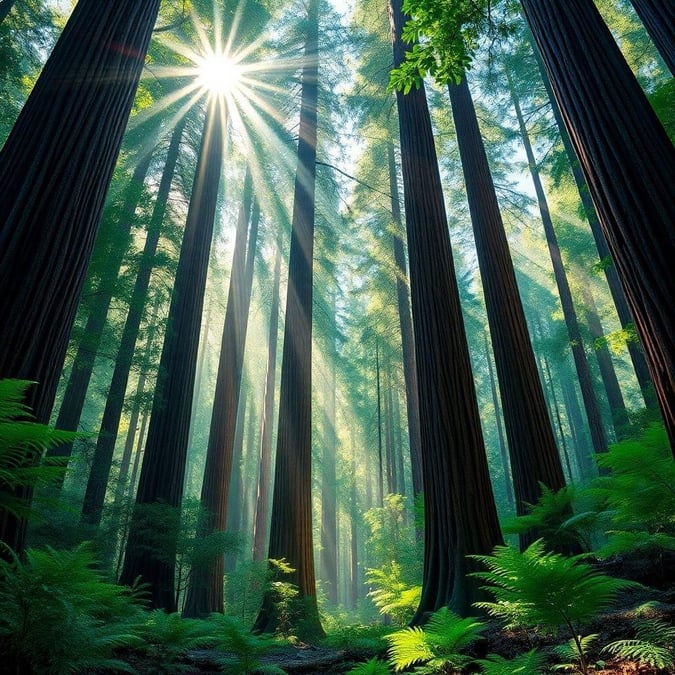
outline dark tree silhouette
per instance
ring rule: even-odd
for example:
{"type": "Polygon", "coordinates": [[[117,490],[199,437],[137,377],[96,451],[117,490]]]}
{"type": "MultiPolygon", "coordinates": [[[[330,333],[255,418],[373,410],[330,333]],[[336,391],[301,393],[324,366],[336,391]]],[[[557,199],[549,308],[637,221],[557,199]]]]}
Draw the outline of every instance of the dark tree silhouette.
{"type": "Polygon", "coordinates": [[[675,278],[672,273],[672,261],[675,257],[675,202],[672,198],[672,186],[675,173],[675,149],[632,73],[592,0],[570,0],[563,5],[552,1],[520,0],[542,57],[567,129],[580,162],[642,342],[657,396],[674,453],[675,449],[675,326],[672,320],[672,299],[675,295],[675,278]]]}
{"type": "MultiPolygon", "coordinates": [[[[37,381],[29,402],[39,422],[48,420],[107,191],[139,79],[160,0],[105,2],[81,0],[76,6],[0,154],[0,314],[3,318],[0,330],[0,378],[10,377],[37,381]]],[[[0,539],[19,552],[24,547],[25,525],[4,512],[0,516],[0,539]]]]}
{"type": "Polygon", "coordinates": [[[661,56],[672,74],[675,75],[675,4],[669,0],[630,0],[636,12],[640,18],[661,56]]]}
{"type": "MultiPolygon", "coordinates": [[[[425,513],[425,552],[422,599],[413,623],[423,621],[426,614],[446,605],[465,615],[480,594],[477,583],[466,575],[474,568],[467,555],[491,551],[501,538],[487,464],[476,397],[453,263],[442,191],[425,91],[422,86],[406,95],[397,91],[413,321],[418,374],[425,513]]],[[[400,38],[404,20],[400,0],[390,0],[389,6],[394,30],[394,66],[400,66],[406,49],[400,38]]]]}

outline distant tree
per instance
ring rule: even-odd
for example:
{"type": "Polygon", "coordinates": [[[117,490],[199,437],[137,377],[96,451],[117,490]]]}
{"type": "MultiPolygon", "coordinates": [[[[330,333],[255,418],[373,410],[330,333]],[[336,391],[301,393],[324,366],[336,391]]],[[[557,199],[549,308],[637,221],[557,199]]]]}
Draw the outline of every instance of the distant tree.
{"type": "MultiPolygon", "coordinates": [[[[0,314],[3,318],[0,330],[0,378],[11,377],[37,381],[30,402],[38,421],[46,422],[50,414],[59,377],[109,183],[132,104],[160,1],[152,0],[141,3],[129,0],[103,4],[94,0],[79,1],[0,153],[0,288],[0,314]]],[[[0,539],[19,552],[24,547],[25,526],[4,512],[0,517],[0,539]]]]}
{"type": "Polygon", "coordinates": [[[667,0],[630,0],[633,7],[640,18],[656,47],[671,73],[675,77],[675,5],[667,0]]]}
{"type": "MultiPolygon", "coordinates": [[[[422,622],[426,614],[446,605],[465,615],[480,593],[478,587],[466,574],[473,569],[467,555],[490,550],[502,540],[488,470],[468,349],[455,277],[439,172],[424,87],[420,86],[407,93],[397,92],[413,319],[418,374],[425,513],[425,554],[422,599],[413,623],[422,622]]],[[[394,66],[400,66],[407,49],[401,39],[404,18],[400,0],[390,0],[389,6],[394,30],[394,66]]]]}
{"type": "Polygon", "coordinates": [[[143,505],[160,503],[179,510],[183,492],[189,427],[206,278],[222,164],[223,145],[222,102],[213,95],[208,102],[204,128],[169,312],[147,439],[121,579],[122,583],[132,584],[137,577],[149,584],[150,600],[153,607],[176,611],[176,600],[174,591],[175,571],[175,531],[159,532],[165,540],[167,554],[160,557],[149,555],[142,549],[143,527],[139,513],[143,505]]]}
{"type": "MultiPolygon", "coordinates": [[[[323,634],[317,609],[313,552],[311,489],[311,430],[312,278],[314,235],[318,87],[318,28],[319,0],[309,0],[307,11],[304,62],[301,79],[301,106],[293,212],[282,364],[278,436],[268,558],[285,559],[294,572],[284,578],[299,588],[298,604],[292,627],[301,638],[323,634]]],[[[268,591],[254,626],[257,631],[272,632],[277,628],[278,618],[272,593],[268,591]]]]}
{"type": "Polygon", "coordinates": [[[675,150],[592,1],[572,0],[563,4],[533,0],[520,1],[541,54],[566,126],[583,170],[642,341],[658,399],[674,453],[675,449],[675,327],[672,320],[672,299],[675,295],[675,278],[672,273],[672,261],[675,257],[675,203],[672,198],[672,181],[675,174],[675,150]]]}

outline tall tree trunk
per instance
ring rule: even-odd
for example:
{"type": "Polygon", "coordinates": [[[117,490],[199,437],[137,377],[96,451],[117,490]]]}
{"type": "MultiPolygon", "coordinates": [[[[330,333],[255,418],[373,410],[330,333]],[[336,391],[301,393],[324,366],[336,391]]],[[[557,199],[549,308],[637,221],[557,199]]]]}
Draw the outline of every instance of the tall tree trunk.
{"type": "Polygon", "coordinates": [[[182,246],[172,296],[146,445],[134,512],[131,523],[122,578],[123,583],[131,584],[138,576],[149,585],[150,601],[153,607],[175,611],[174,583],[175,579],[174,561],[176,532],[160,530],[168,545],[168,556],[154,556],[143,550],[144,527],[139,506],[160,503],[180,509],[183,491],[191,408],[205,286],[221,170],[223,147],[222,111],[218,100],[214,98],[209,101],[182,246]]]}
{"type": "MultiPolygon", "coordinates": [[[[422,598],[413,623],[419,623],[429,613],[446,605],[463,614],[469,613],[472,604],[481,594],[476,581],[466,575],[476,567],[466,555],[488,553],[502,540],[491,486],[459,297],[454,271],[442,190],[424,86],[405,95],[397,92],[409,258],[412,308],[418,375],[425,511],[425,553],[422,598]]],[[[389,6],[394,34],[394,66],[400,66],[406,49],[400,37],[405,18],[399,0],[390,0],[389,6]]]]}
{"type": "Polygon", "coordinates": [[[607,344],[603,343],[604,333],[595,301],[587,283],[582,285],[582,294],[586,315],[586,319],[591,336],[595,343],[595,352],[603,384],[606,392],[614,429],[617,440],[621,440],[630,435],[629,420],[620,386],[607,344]]]}
{"type": "MultiPolygon", "coordinates": [[[[299,609],[292,626],[301,631],[301,638],[323,634],[317,608],[313,551],[311,493],[311,432],[312,276],[314,235],[318,87],[318,0],[310,0],[307,9],[307,28],[301,84],[301,106],[298,151],[298,164],[295,183],[281,380],[280,407],[269,551],[269,558],[284,558],[295,571],[285,579],[296,584],[299,590],[299,609]]],[[[255,625],[257,631],[274,631],[278,620],[272,595],[267,593],[255,625]]]]}
{"type": "MultiPolygon", "coordinates": [[[[78,428],[97,354],[99,350],[107,315],[111,304],[117,279],[121,268],[134,221],[134,213],[142,194],[144,181],[148,171],[152,155],[148,152],[136,166],[126,192],[119,219],[116,224],[113,242],[105,242],[111,244],[103,255],[104,263],[99,282],[93,292],[94,298],[73,363],[55,425],[55,428],[74,431],[78,428]]],[[[47,456],[70,457],[73,447],[73,442],[60,445],[47,452],[47,456]]],[[[58,484],[62,484],[63,477],[58,484]]]]}
{"type": "MultiPolygon", "coordinates": [[[[250,168],[247,168],[235,240],[228,295],[220,352],[201,495],[201,505],[205,512],[205,520],[199,534],[205,536],[218,531],[225,531],[227,516],[227,504],[231,477],[236,419],[239,401],[251,290],[250,286],[246,288],[246,257],[252,201],[252,179],[250,168]]],[[[220,555],[202,567],[193,567],[184,610],[185,615],[191,617],[205,617],[213,612],[224,612],[223,582],[224,568],[224,557],[220,555]]]]}
{"type": "Polygon", "coordinates": [[[272,449],[272,439],[274,419],[274,403],[278,334],[279,303],[281,262],[281,241],[278,241],[274,267],[269,329],[267,367],[261,421],[259,458],[259,469],[255,516],[253,552],[253,560],[258,561],[264,559],[268,538],[268,525],[271,471],[272,449]]]}
{"type": "MultiPolygon", "coordinates": [[[[38,422],[48,422],[69,338],[98,227],[104,201],[136,90],[149,40],[159,7],[159,0],[101,3],[96,0],[81,0],[76,6],[0,153],[0,314],[3,318],[0,330],[0,378],[19,378],[38,382],[29,401],[38,422]]],[[[25,522],[4,511],[0,512],[0,539],[19,553],[25,544],[25,522]]],[[[33,492],[25,487],[18,495],[30,500],[33,492]]]]}
{"type": "Polygon", "coordinates": [[[510,91],[528,164],[536,195],[563,312],[569,336],[569,341],[575,364],[590,428],[593,448],[596,453],[607,452],[607,441],[587,359],[569,284],[563,264],[546,197],[518,97],[510,77],[507,72],[510,91]]]}
{"type": "MultiPolygon", "coordinates": [[[[404,377],[406,392],[406,404],[413,487],[413,493],[416,498],[422,491],[422,468],[420,452],[420,428],[417,377],[414,342],[410,312],[410,302],[406,259],[403,240],[399,234],[394,234],[393,239],[394,258],[397,270],[397,298],[401,335],[404,377]]],[[[395,156],[393,143],[390,139],[387,144],[389,181],[391,197],[392,216],[396,233],[404,233],[404,228],[401,216],[395,156]]]]}
{"type": "Polygon", "coordinates": [[[350,433],[351,457],[350,506],[350,588],[349,595],[351,608],[356,610],[358,602],[358,589],[359,571],[358,564],[359,560],[358,553],[358,524],[359,518],[357,484],[356,483],[356,446],[354,425],[352,425],[350,433]]]}
{"type": "MultiPolygon", "coordinates": [[[[555,98],[542,60],[529,30],[533,52],[538,65],[543,83],[550,101],[552,112],[560,133],[561,139],[570,163],[572,172],[583,208],[596,244],[600,260],[604,262],[611,259],[611,264],[604,264],[603,268],[607,282],[622,328],[627,330],[635,324],[604,234],[596,213],[587,184],[555,98]]],[[[641,345],[635,340],[628,340],[627,347],[645,403],[649,405],[656,405],[650,374],[641,345]]]]}
{"type": "MultiPolygon", "coordinates": [[[[517,514],[524,515],[529,511],[529,505],[537,502],[541,493],[540,482],[555,492],[565,486],[565,481],[561,462],[547,410],[517,285],[515,273],[490,170],[468,84],[466,76],[459,84],[449,84],[449,91],[473,228],[490,330],[508,443],[517,514]]],[[[523,550],[539,537],[535,531],[520,535],[520,545],[523,550]]]]}
{"type": "Polygon", "coordinates": [[[104,410],[82,508],[82,521],[96,526],[100,522],[125,396],[139,330],[146,305],[150,280],[171,186],[179,153],[180,144],[185,121],[181,121],[173,132],[152,215],[148,227],[145,244],[129,306],[128,314],[122,334],[104,410]]]}
{"type": "Polygon", "coordinates": [[[623,57],[611,34],[591,0],[570,0],[563,5],[549,0],[520,0],[525,14],[544,61],[563,118],[581,165],[641,339],[672,448],[675,454],[675,326],[672,320],[672,299],[675,295],[675,278],[672,273],[672,262],[675,257],[675,202],[672,198],[672,181],[675,174],[675,149],[623,57]]]}
{"type": "Polygon", "coordinates": [[[382,507],[384,503],[384,481],[385,467],[383,453],[382,410],[383,406],[381,392],[381,372],[379,352],[379,344],[376,339],[376,380],[377,402],[377,427],[378,449],[378,461],[377,486],[378,506],[382,507]]]}
{"type": "Polygon", "coordinates": [[[631,0],[631,3],[671,73],[675,77],[675,5],[669,0],[631,0]]]}

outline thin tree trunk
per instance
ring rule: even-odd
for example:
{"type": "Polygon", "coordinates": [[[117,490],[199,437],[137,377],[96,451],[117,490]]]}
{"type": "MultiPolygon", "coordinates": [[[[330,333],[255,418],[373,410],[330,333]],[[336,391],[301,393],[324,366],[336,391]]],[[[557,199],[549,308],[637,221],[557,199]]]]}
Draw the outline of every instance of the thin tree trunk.
{"type": "Polygon", "coordinates": [[[351,452],[351,474],[350,497],[350,591],[349,595],[351,608],[356,610],[358,602],[358,582],[359,574],[358,565],[359,561],[358,552],[358,498],[356,482],[356,446],[354,425],[352,425],[350,434],[351,452]]]}
{"type": "MultiPolygon", "coordinates": [[[[97,0],[79,0],[0,153],[0,314],[3,318],[0,330],[0,378],[18,378],[38,382],[28,402],[38,422],[47,422],[51,412],[71,330],[99,224],[104,201],[138,83],[153,26],[159,7],[159,0],[123,0],[113,3],[102,3],[97,0]]],[[[0,540],[21,554],[25,543],[25,522],[2,510],[0,514],[0,540]]],[[[25,487],[16,495],[30,501],[33,492],[25,487]]]]}
{"type": "MultiPolygon", "coordinates": [[[[422,468],[420,452],[420,431],[417,374],[415,359],[415,351],[410,310],[410,302],[406,259],[403,241],[399,235],[395,234],[393,238],[394,257],[397,270],[397,299],[401,333],[403,365],[406,394],[406,404],[413,487],[413,493],[416,498],[422,491],[422,468]]],[[[403,233],[404,229],[401,216],[395,156],[393,143],[390,139],[387,145],[389,179],[392,209],[392,216],[396,233],[403,233]]]]}
{"type": "Polygon", "coordinates": [[[382,507],[384,503],[384,477],[385,469],[383,453],[382,422],[382,413],[381,378],[381,373],[379,353],[379,345],[376,339],[376,380],[377,402],[377,426],[378,448],[378,463],[377,486],[378,506],[382,507]]]}
{"type": "Polygon", "coordinates": [[[173,132],[154,208],[148,227],[145,244],[129,306],[128,314],[122,334],[95,450],[82,508],[82,521],[92,525],[98,525],[101,519],[110,470],[129,377],[139,330],[146,305],[149,285],[162,226],[179,151],[185,121],[181,121],[173,132]]]}
{"type": "Polygon", "coordinates": [[[672,182],[675,175],[675,149],[622,55],[611,34],[591,0],[569,0],[563,4],[538,0],[520,0],[543,59],[567,129],[581,163],[592,197],[640,336],[673,451],[675,454],[675,325],[672,320],[672,299],[675,295],[675,277],[672,273],[672,262],[675,257],[675,202],[672,198],[672,182]]]}
{"type": "MultiPolygon", "coordinates": [[[[425,555],[421,603],[412,622],[421,623],[428,613],[447,605],[462,614],[469,613],[473,602],[481,596],[477,581],[466,574],[477,568],[467,554],[488,554],[502,541],[486,458],[466,336],[463,325],[458,289],[455,277],[441,185],[425,91],[422,85],[408,94],[397,93],[409,259],[412,308],[418,375],[425,514],[425,555]]],[[[406,49],[401,39],[404,18],[400,0],[390,0],[389,7],[394,36],[394,66],[400,66],[406,49]]]]}
{"type": "MultiPolygon", "coordinates": [[[[460,83],[448,86],[462,164],[488,318],[506,430],[517,515],[525,515],[541,495],[540,483],[554,491],[564,488],[565,481],[561,462],[547,410],[518,288],[510,252],[468,82],[465,76],[460,83]]],[[[522,551],[539,537],[533,530],[519,536],[522,551]]]]}
{"type": "Polygon", "coordinates": [[[607,451],[607,441],[587,359],[569,284],[563,264],[546,197],[517,95],[511,79],[507,72],[510,91],[536,195],[562,308],[569,336],[570,347],[573,355],[588,419],[594,451],[599,454],[607,451]]]}
{"type": "Polygon", "coordinates": [[[175,611],[175,544],[177,532],[167,531],[161,532],[167,543],[168,556],[152,556],[143,550],[144,529],[139,506],[160,503],[180,509],[183,491],[191,408],[206,278],[222,164],[223,136],[222,112],[217,99],[211,99],[208,104],[203,135],[172,297],[163,349],[160,362],[151,418],[134,513],[131,524],[122,578],[123,583],[131,584],[138,577],[149,584],[150,602],[153,607],[175,611]]]}

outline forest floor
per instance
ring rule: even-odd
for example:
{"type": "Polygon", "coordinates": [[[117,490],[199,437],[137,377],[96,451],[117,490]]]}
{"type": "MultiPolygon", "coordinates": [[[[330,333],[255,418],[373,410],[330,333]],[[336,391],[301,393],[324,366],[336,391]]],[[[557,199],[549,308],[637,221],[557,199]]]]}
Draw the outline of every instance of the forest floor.
{"type": "MultiPolygon", "coordinates": [[[[386,653],[346,648],[339,649],[303,644],[295,646],[288,645],[277,648],[260,659],[261,664],[278,666],[290,675],[335,675],[345,673],[357,664],[374,657],[386,659],[386,653]]],[[[632,609],[603,614],[585,629],[584,634],[598,633],[597,647],[589,653],[589,662],[593,664],[591,671],[595,675],[667,675],[665,671],[623,659],[615,658],[600,654],[600,648],[615,640],[634,636],[632,623],[635,619],[635,613],[632,609]]],[[[486,632],[484,641],[476,647],[475,657],[482,658],[489,653],[495,653],[507,658],[512,658],[535,647],[546,650],[571,638],[562,631],[555,637],[527,630],[504,630],[496,624],[486,632]]],[[[192,650],[180,666],[180,672],[196,675],[208,675],[226,672],[217,666],[218,659],[228,655],[210,650],[192,650]]],[[[675,600],[670,593],[660,597],[655,616],[668,623],[675,624],[675,600]]],[[[159,669],[156,665],[138,655],[138,659],[133,659],[132,665],[140,675],[148,675],[168,671],[159,669]]],[[[624,606],[635,606],[630,597],[624,606]]],[[[549,663],[553,665],[557,660],[552,656],[549,663]]],[[[580,672],[570,668],[567,672],[580,672]]],[[[232,672],[243,672],[238,669],[232,672]]]]}

